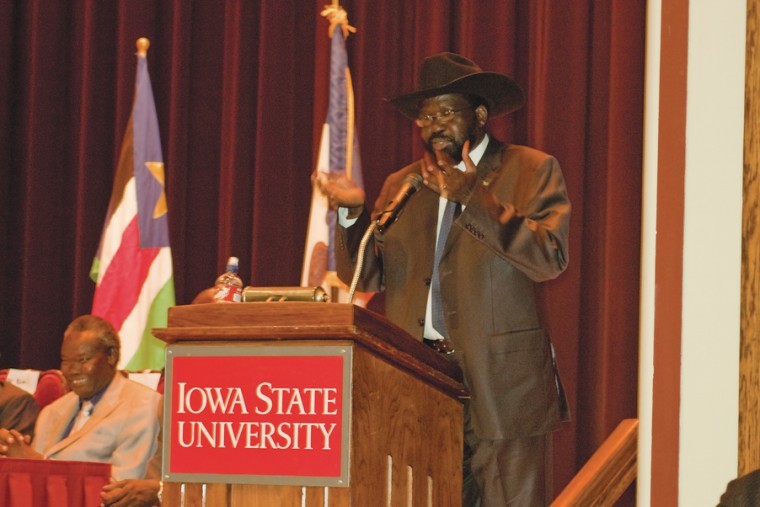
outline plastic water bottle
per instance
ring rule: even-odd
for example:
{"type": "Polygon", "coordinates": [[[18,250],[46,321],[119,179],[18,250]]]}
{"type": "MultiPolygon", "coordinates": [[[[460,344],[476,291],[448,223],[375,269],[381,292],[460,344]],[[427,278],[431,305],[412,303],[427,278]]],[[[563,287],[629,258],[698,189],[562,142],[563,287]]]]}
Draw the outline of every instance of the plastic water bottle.
{"type": "Polygon", "coordinates": [[[215,283],[216,291],[214,295],[214,302],[219,303],[230,303],[242,301],[242,294],[243,284],[241,279],[238,275],[239,265],[239,259],[236,257],[229,257],[225,271],[217,278],[215,283]]]}

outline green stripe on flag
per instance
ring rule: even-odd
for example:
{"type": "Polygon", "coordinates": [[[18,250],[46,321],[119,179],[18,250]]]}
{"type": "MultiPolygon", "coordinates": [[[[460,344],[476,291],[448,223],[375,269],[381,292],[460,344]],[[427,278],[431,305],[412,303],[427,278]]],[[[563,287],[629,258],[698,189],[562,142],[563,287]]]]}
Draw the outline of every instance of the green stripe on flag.
{"type": "Polygon", "coordinates": [[[92,281],[97,283],[98,275],[100,267],[100,265],[99,256],[95,256],[89,273],[90,278],[92,281]]]}
{"type": "Polygon", "coordinates": [[[166,328],[168,319],[168,308],[175,305],[175,297],[173,279],[173,275],[162,288],[152,302],[145,330],[137,350],[132,358],[127,362],[125,369],[135,371],[148,369],[163,370],[165,363],[165,342],[153,336],[152,328],[166,328]]]}

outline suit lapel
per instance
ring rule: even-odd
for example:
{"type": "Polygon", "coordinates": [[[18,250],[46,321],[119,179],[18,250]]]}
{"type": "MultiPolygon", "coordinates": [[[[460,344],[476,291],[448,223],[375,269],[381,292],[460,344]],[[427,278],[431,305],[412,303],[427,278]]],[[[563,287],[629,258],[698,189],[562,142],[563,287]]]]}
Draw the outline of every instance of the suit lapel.
{"type": "Polygon", "coordinates": [[[79,409],[79,397],[75,394],[71,393],[61,398],[61,403],[51,415],[50,432],[46,437],[47,445],[44,445],[46,458],[52,453],[60,441],[65,438],[65,432],[67,431],[69,424],[75,416],[79,409]]]}
{"type": "MultiPolygon", "coordinates": [[[[81,430],[72,433],[54,444],[47,452],[48,455],[52,455],[71,445],[84,437],[94,429],[99,426],[101,421],[116,409],[120,402],[121,394],[125,380],[121,376],[121,374],[117,372],[110,384],[107,387],[101,398],[96,405],[95,409],[90,417],[80,429],[81,430]]],[[[73,406],[69,412],[69,418],[62,418],[62,426],[59,430],[59,438],[68,426],[71,419],[75,416],[79,409],[78,399],[75,395],[73,406]]]]}
{"type": "MultiPolygon", "coordinates": [[[[503,145],[492,138],[491,137],[483,155],[476,168],[477,172],[477,182],[483,181],[491,172],[497,169],[499,165],[501,149],[503,145]]],[[[445,259],[449,252],[458,241],[464,232],[463,226],[456,226],[456,220],[451,228],[441,256],[441,260],[445,259]]]]}
{"type": "Polygon", "coordinates": [[[489,143],[483,156],[477,166],[477,175],[479,180],[485,180],[491,172],[500,168],[501,156],[502,149],[504,145],[491,137],[489,143]]]}

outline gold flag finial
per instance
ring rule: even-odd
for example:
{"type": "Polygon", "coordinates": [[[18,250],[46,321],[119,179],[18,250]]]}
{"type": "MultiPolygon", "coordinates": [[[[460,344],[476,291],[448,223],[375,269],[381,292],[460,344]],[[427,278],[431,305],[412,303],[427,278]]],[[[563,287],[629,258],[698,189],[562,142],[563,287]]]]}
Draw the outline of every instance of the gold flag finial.
{"type": "Polygon", "coordinates": [[[149,39],[144,37],[140,37],[136,42],[137,54],[142,57],[146,57],[147,53],[150,43],[149,39]]]}
{"type": "Polygon", "coordinates": [[[356,28],[349,25],[346,11],[339,5],[337,1],[334,1],[332,5],[328,5],[321,11],[321,15],[327,18],[330,24],[328,30],[328,34],[330,38],[333,36],[334,29],[340,24],[344,38],[348,37],[349,33],[356,33],[356,28]]]}

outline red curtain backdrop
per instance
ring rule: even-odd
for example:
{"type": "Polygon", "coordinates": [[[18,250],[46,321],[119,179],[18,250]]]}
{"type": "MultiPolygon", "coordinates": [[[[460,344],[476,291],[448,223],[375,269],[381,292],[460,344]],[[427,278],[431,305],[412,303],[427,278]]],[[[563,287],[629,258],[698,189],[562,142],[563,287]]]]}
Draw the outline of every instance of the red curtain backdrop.
{"type": "MultiPolygon", "coordinates": [[[[73,317],[90,311],[94,286],[87,276],[101,234],[120,145],[131,108],[135,69],[135,41],[143,35],[152,40],[148,58],[163,142],[177,304],[188,304],[196,293],[212,284],[230,254],[241,258],[241,274],[246,284],[266,286],[299,284],[318,137],[326,111],[329,46],[326,21],[318,15],[326,1],[280,0],[242,1],[135,0],[50,2],[46,0],[0,0],[0,145],[0,367],[57,368],[62,331],[73,317]]],[[[640,219],[645,13],[645,0],[385,0],[381,2],[343,0],[351,23],[359,29],[347,42],[354,85],[364,179],[372,203],[386,175],[422,154],[417,130],[382,99],[413,89],[421,59],[437,51],[464,53],[486,69],[511,74],[525,89],[528,103],[521,111],[492,123],[492,132],[502,140],[531,145],[555,155],[563,167],[573,204],[570,266],[563,276],[542,286],[542,303],[574,417],[555,438],[555,489],[561,489],[622,418],[636,417],[640,219]]]]}

